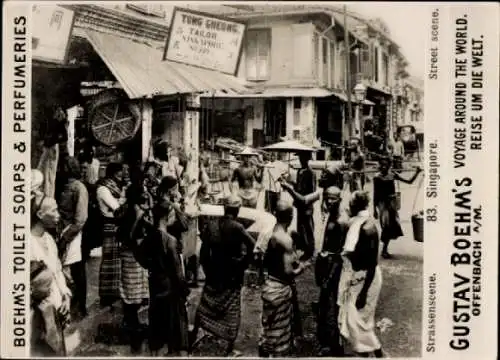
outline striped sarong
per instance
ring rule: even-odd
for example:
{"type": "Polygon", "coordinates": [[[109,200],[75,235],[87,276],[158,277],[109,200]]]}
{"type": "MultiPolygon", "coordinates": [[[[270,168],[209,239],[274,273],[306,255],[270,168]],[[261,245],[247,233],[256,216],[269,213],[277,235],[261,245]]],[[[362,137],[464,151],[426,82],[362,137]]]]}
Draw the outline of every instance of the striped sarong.
{"type": "Polygon", "coordinates": [[[114,220],[111,221],[104,219],[103,232],[102,257],[99,276],[99,295],[102,305],[110,305],[120,299],[121,260],[120,257],[120,244],[118,243],[116,238],[117,226],[114,222],[114,220]]]}
{"type": "Polygon", "coordinates": [[[293,340],[292,333],[293,312],[292,293],[292,287],[272,277],[268,277],[262,289],[263,312],[262,313],[262,324],[263,330],[259,344],[262,350],[272,356],[284,356],[288,355],[291,349],[293,340]]]}
{"type": "Polygon", "coordinates": [[[240,323],[241,297],[241,288],[219,289],[214,287],[206,283],[203,292],[197,312],[201,328],[218,337],[228,341],[233,341],[237,338],[240,323]]]}
{"type": "Polygon", "coordinates": [[[122,300],[127,304],[141,304],[144,299],[149,299],[148,271],[143,268],[140,265],[136,260],[131,250],[122,250],[121,257],[121,273],[120,292],[122,300]]]}

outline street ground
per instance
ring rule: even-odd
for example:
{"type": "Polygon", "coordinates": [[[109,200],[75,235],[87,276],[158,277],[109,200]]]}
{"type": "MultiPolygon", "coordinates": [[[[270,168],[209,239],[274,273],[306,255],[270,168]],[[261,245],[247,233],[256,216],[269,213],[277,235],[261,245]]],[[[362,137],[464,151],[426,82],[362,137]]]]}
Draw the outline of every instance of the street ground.
{"type": "MultiPolygon", "coordinates": [[[[414,241],[410,218],[419,180],[412,185],[401,185],[402,203],[400,214],[405,235],[391,244],[389,249],[396,258],[389,260],[380,259],[383,276],[383,284],[376,316],[377,327],[381,342],[388,356],[393,357],[419,357],[421,353],[422,303],[423,290],[422,285],[423,244],[414,241]]],[[[88,264],[88,272],[90,315],[77,325],[80,332],[81,342],[72,354],[79,356],[130,356],[130,347],[122,343],[117,335],[121,322],[121,309],[112,312],[99,308],[97,295],[98,283],[99,258],[92,258],[88,264]],[[97,336],[99,324],[106,324],[101,327],[114,336],[104,341],[97,336]]],[[[260,329],[260,314],[262,306],[258,289],[244,287],[242,294],[242,321],[236,347],[245,356],[257,356],[257,347],[260,329]]],[[[297,279],[297,284],[305,338],[296,355],[302,357],[316,356],[315,329],[316,325],[310,302],[317,300],[319,292],[315,284],[313,270],[309,269],[297,279]]],[[[223,344],[212,338],[206,336],[200,342],[194,354],[196,356],[216,356],[222,354],[223,344]]],[[[189,312],[191,323],[203,288],[199,287],[191,292],[189,312]]],[[[423,197],[421,192],[415,207],[417,211],[422,209],[423,197]]],[[[145,321],[147,317],[147,307],[142,313],[145,321]]],[[[322,220],[317,215],[316,225],[322,220]]],[[[148,356],[145,345],[143,356],[148,356]]],[[[410,173],[404,177],[411,177],[410,173]]]]}

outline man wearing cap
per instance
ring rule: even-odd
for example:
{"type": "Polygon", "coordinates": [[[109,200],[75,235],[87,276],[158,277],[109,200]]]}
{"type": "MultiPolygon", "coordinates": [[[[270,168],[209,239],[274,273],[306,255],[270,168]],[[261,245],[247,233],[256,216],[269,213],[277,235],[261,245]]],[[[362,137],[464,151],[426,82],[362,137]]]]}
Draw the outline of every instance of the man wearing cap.
{"type": "Polygon", "coordinates": [[[254,181],[261,183],[263,175],[262,169],[257,167],[251,160],[256,154],[248,148],[238,154],[242,160],[242,164],[236,169],[234,171],[232,179],[232,183],[237,182],[238,186],[238,194],[242,200],[242,205],[246,207],[255,208],[257,207],[259,193],[254,185],[254,181]]]}
{"type": "Polygon", "coordinates": [[[321,347],[321,355],[337,357],[343,355],[342,348],[340,344],[340,337],[337,320],[338,314],[337,296],[338,290],[338,284],[342,267],[341,253],[345,240],[348,229],[348,219],[342,217],[340,213],[341,195],[341,190],[337,187],[331,186],[326,189],[324,193],[324,204],[328,214],[324,235],[324,239],[321,253],[319,254],[315,264],[315,272],[316,282],[320,289],[317,318],[317,337],[321,347]]]}
{"type": "Polygon", "coordinates": [[[276,357],[289,356],[293,346],[295,313],[294,300],[294,278],[300,274],[306,268],[306,263],[300,261],[293,241],[288,231],[293,218],[293,207],[287,202],[280,200],[277,204],[275,213],[277,222],[264,257],[264,266],[267,270],[268,275],[262,288],[262,299],[263,303],[262,322],[263,331],[259,343],[259,357],[276,357]]]}
{"type": "Polygon", "coordinates": [[[190,336],[192,347],[196,339],[199,328],[204,330],[227,342],[225,356],[237,356],[239,352],[234,351],[234,343],[238,334],[241,313],[241,291],[243,284],[244,274],[252,254],[255,241],[252,237],[237,220],[241,204],[241,199],[234,194],[225,199],[224,216],[217,221],[210,221],[202,234],[202,246],[200,252],[200,261],[206,276],[205,285],[196,315],[194,328],[190,336]]]}

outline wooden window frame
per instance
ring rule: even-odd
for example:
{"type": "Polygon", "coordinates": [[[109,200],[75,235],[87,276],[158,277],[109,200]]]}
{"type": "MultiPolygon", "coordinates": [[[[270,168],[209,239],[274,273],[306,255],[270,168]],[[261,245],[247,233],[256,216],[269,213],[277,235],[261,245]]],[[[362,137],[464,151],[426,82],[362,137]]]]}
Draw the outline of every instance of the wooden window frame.
{"type": "Polygon", "coordinates": [[[246,56],[245,61],[246,79],[249,81],[265,81],[270,79],[271,75],[271,60],[272,38],[272,28],[256,28],[254,29],[248,29],[246,34],[247,39],[245,48],[246,56]],[[258,66],[259,60],[262,55],[259,54],[259,35],[255,36],[257,40],[255,46],[255,58],[252,60],[256,62],[255,63],[256,73],[250,75],[248,69],[248,63],[250,59],[248,55],[250,43],[249,45],[250,34],[248,34],[253,32],[256,33],[263,33],[267,34],[268,38],[267,66],[267,74],[263,75],[259,74],[259,68],[258,66]]]}

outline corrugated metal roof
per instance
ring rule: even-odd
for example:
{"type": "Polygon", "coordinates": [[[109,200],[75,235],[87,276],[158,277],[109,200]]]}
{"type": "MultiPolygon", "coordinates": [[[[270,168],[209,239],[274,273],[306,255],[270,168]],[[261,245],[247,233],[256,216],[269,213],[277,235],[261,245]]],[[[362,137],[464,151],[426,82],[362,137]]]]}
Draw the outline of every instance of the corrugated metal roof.
{"type": "Polygon", "coordinates": [[[194,93],[224,91],[237,94],[249,92],[244,80],[232,76],[209,70],[169,61],[163,61],[163,51],[128,39],[113,35],[87,30],[86,33],[88,40],[110,70],[123,87],[130,99],[136,98],[187,93],[194,93]]]}
{"type": "Polygon", "coordinates": [[[283,97],[287,98],[292,97],[327,97],[335,94],[327,89],[319,88],[296,88],[285,87],[281,88],[268,88],[260,90],[254,90],[254,93],[240,94],[233,95],[220,92],[216,92],[213,94],[203,94],[202,97],[229,98],[274,98],[283,97]]]}

